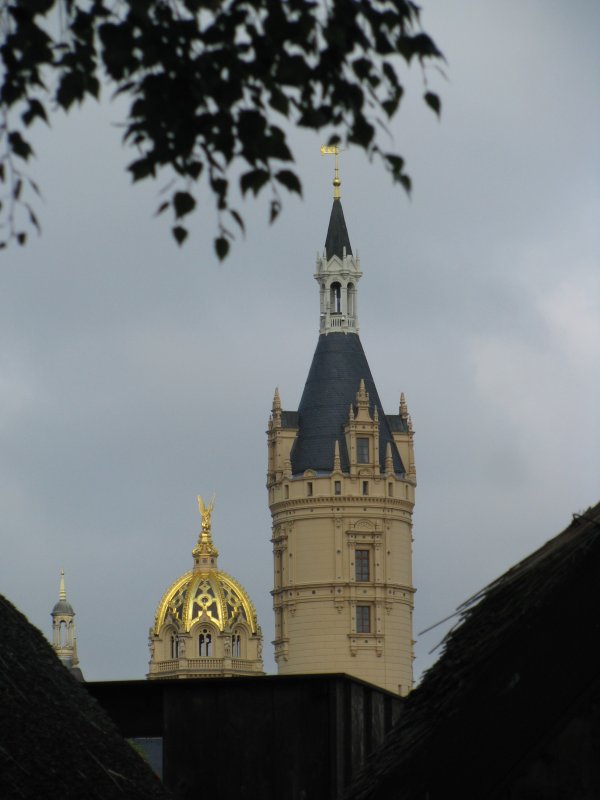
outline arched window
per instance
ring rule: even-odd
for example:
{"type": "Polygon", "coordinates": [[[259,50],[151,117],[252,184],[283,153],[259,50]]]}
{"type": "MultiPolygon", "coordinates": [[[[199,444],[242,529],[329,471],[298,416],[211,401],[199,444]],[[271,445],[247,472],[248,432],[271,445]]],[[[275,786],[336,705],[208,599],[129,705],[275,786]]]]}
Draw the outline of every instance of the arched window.
{"type": "Polygon", "coordinates": [[[338,282],[333,282],[330,287],[330,308],[332,313],[341,313],[341,284],[338,282]]]}
{"type": "Polygon", "coordinates": [[[354,284],[349,283],[347,288],[348,306],[348,315],[352,317],[355,316],[355,295],[356,293],[354,284]]]}
{"type": "Polygon", "coordinates": [[[205,657],[212,656],[212,635],[208,629],[203,629],[199,636],[199,653],[200,657],[205,657]]]}
{"type": "Polygon", "coordinates": [[[171,646],[171,659],[177,659],[179,656],[179,643],[178,638],[176,634],[172,634],[170,638],[171,646]]]}
{"type": "Polygon", "coordinates": [[[64,620],[59,623],[59,646],[64,648],[67,644],[67,624],[64,620]]]}
{"type": "Polygon", "coordinates": [[[232,635],[232,657],[237,658],[241,658],[241,640],[240,635],[241,634],[237,633],[232,635]]]}

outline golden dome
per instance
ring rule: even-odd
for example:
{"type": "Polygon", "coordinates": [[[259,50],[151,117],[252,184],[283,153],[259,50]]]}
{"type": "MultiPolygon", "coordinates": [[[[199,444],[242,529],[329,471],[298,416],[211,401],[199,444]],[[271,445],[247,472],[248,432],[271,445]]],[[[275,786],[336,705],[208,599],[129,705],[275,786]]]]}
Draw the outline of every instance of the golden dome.
{"type": "Polygon", "coordinates": [[[213,623],[220,632],[229,631],[237,624],[244,623],[251,635],[256,635],[259,631],[256,611],[246,591],[233,577],[218,569],[217,563],[218,553],[212,541],[211,518],[214,501],[214,496],[208,507],[199,496],[198,505],[202,520],[202,526],[197,543],[192,552],[194,563],[193,569],[174,582],[161,599],[155,617],[153,632],[157,636],[165,624],[174,624],[179,633],[188,633],[197,622],[213,623]]]}
{"type": "Polygon", "coordinates": [[[211,622],[222,632],[233,627],[236,623],[245,623],[252,634],[256,634],[258,628],[256,611],[245,589],[231,576],[218,569],[203,570],[200,565],[195,565],[194,569],[181,576],[165,593],[157,609],[153,631],[157,635],[165,623],[173,622],[180,632],[189,632],[198,621],[211,622]]]}

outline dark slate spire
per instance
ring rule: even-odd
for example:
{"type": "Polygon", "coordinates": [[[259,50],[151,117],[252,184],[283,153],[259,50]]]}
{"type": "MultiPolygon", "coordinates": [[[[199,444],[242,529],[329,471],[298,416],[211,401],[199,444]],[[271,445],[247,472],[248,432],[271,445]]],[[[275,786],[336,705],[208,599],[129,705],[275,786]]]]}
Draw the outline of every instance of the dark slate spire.
{"type": "Polygon", "coordinates": [[[301,474],[307,469],[329,472],[333,469],[335,442],[339,440],[342,471],[349,472],[349,461],[344,431],[350,407],[354,402],[362,378],[370,399],[372,415],[374,407],[378,408],[380,434],[379,439],[380,467],[384,472],[387,443],[391,445],[393,465],[395,473],[405,473],[403,465],[384,412],[358,335],[354,333],[335,333],[327,335],[320,335],[298,410],[298,435],[291,452],[292,474],[301,474]]]}
{"type": "Polygon", "coordinates": [[[342,259],[344,248],[349,256],[352,252],[340,198],[335,198],[333,203],[325,245],[326,257],[328,261],[335,255],[342,259]]]}

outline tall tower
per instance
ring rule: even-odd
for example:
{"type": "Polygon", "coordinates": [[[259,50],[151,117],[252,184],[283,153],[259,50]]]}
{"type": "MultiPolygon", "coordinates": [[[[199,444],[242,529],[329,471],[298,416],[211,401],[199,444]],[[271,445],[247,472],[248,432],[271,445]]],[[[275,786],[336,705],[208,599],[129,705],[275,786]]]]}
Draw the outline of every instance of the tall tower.
{"type": "Polygon", "coordinates": [[[412,426],[403,394],[397,415],[385,415],[358,335],[357,286],[362,275],[358,257],[353,254],[341,204],[336,163],[333,204],[323,254],[317,258],[315,275],[320,295],[320,327],[318,341],[298,410],[284,411],[276,389],[268,429],[268,487],[274,560],[275,655],[279,674],[331,672],[344,672],[405,696],[412,687],[413,640],[412,523],[416,481],[412,426]]]}
{"type": "Polygon", "coordinates": [[[173,583],[163,596],[156,612],[154,624],[149,633],[150,661],[148,679],[174,678],[225,677],[263,674],[262,653],[262,634],[254,607],[244,588],[233,578],[218,568],[218,552],[212,540],[211,520],[213,500],[208,506],[198,497],[202,523],[197,543],[192,552],[193,568],[173,583]]]}
{"type": "Polygon", "coordinates": [[[52,646],[60,660],[76,679],[82,681],[83,677],[78,661],[74,619],[75,613],[71,604],[67,601],[65,583],[64,570],[60,569],[59,600],[54,606],[51,613],[53,633],[52,646]]]}

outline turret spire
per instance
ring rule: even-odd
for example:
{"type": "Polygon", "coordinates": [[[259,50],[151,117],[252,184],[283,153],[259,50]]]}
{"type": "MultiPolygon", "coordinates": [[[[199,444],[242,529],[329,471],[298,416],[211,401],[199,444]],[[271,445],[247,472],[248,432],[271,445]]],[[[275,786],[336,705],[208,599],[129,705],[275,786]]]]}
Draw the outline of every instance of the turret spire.
{"type": "Polygon", "coordinates": [[[321,155],[335,155],[334,181],[334,198],[328,227],[323,255],[317,258],[315,277],[320,287],[320,333],[358,333],[357,302],[357,284],[361,276],[359,259],[353,255],[340,198],[339,158],[340,148],[338,144],[321,146],[321,155]]]}
{"type": "Polygon", "coordinates": [[[61,568],[60,573],[59,596],[59,600],[66,601],[66,594],[65,583],[64,570],[65,569],[61,568]]]}

